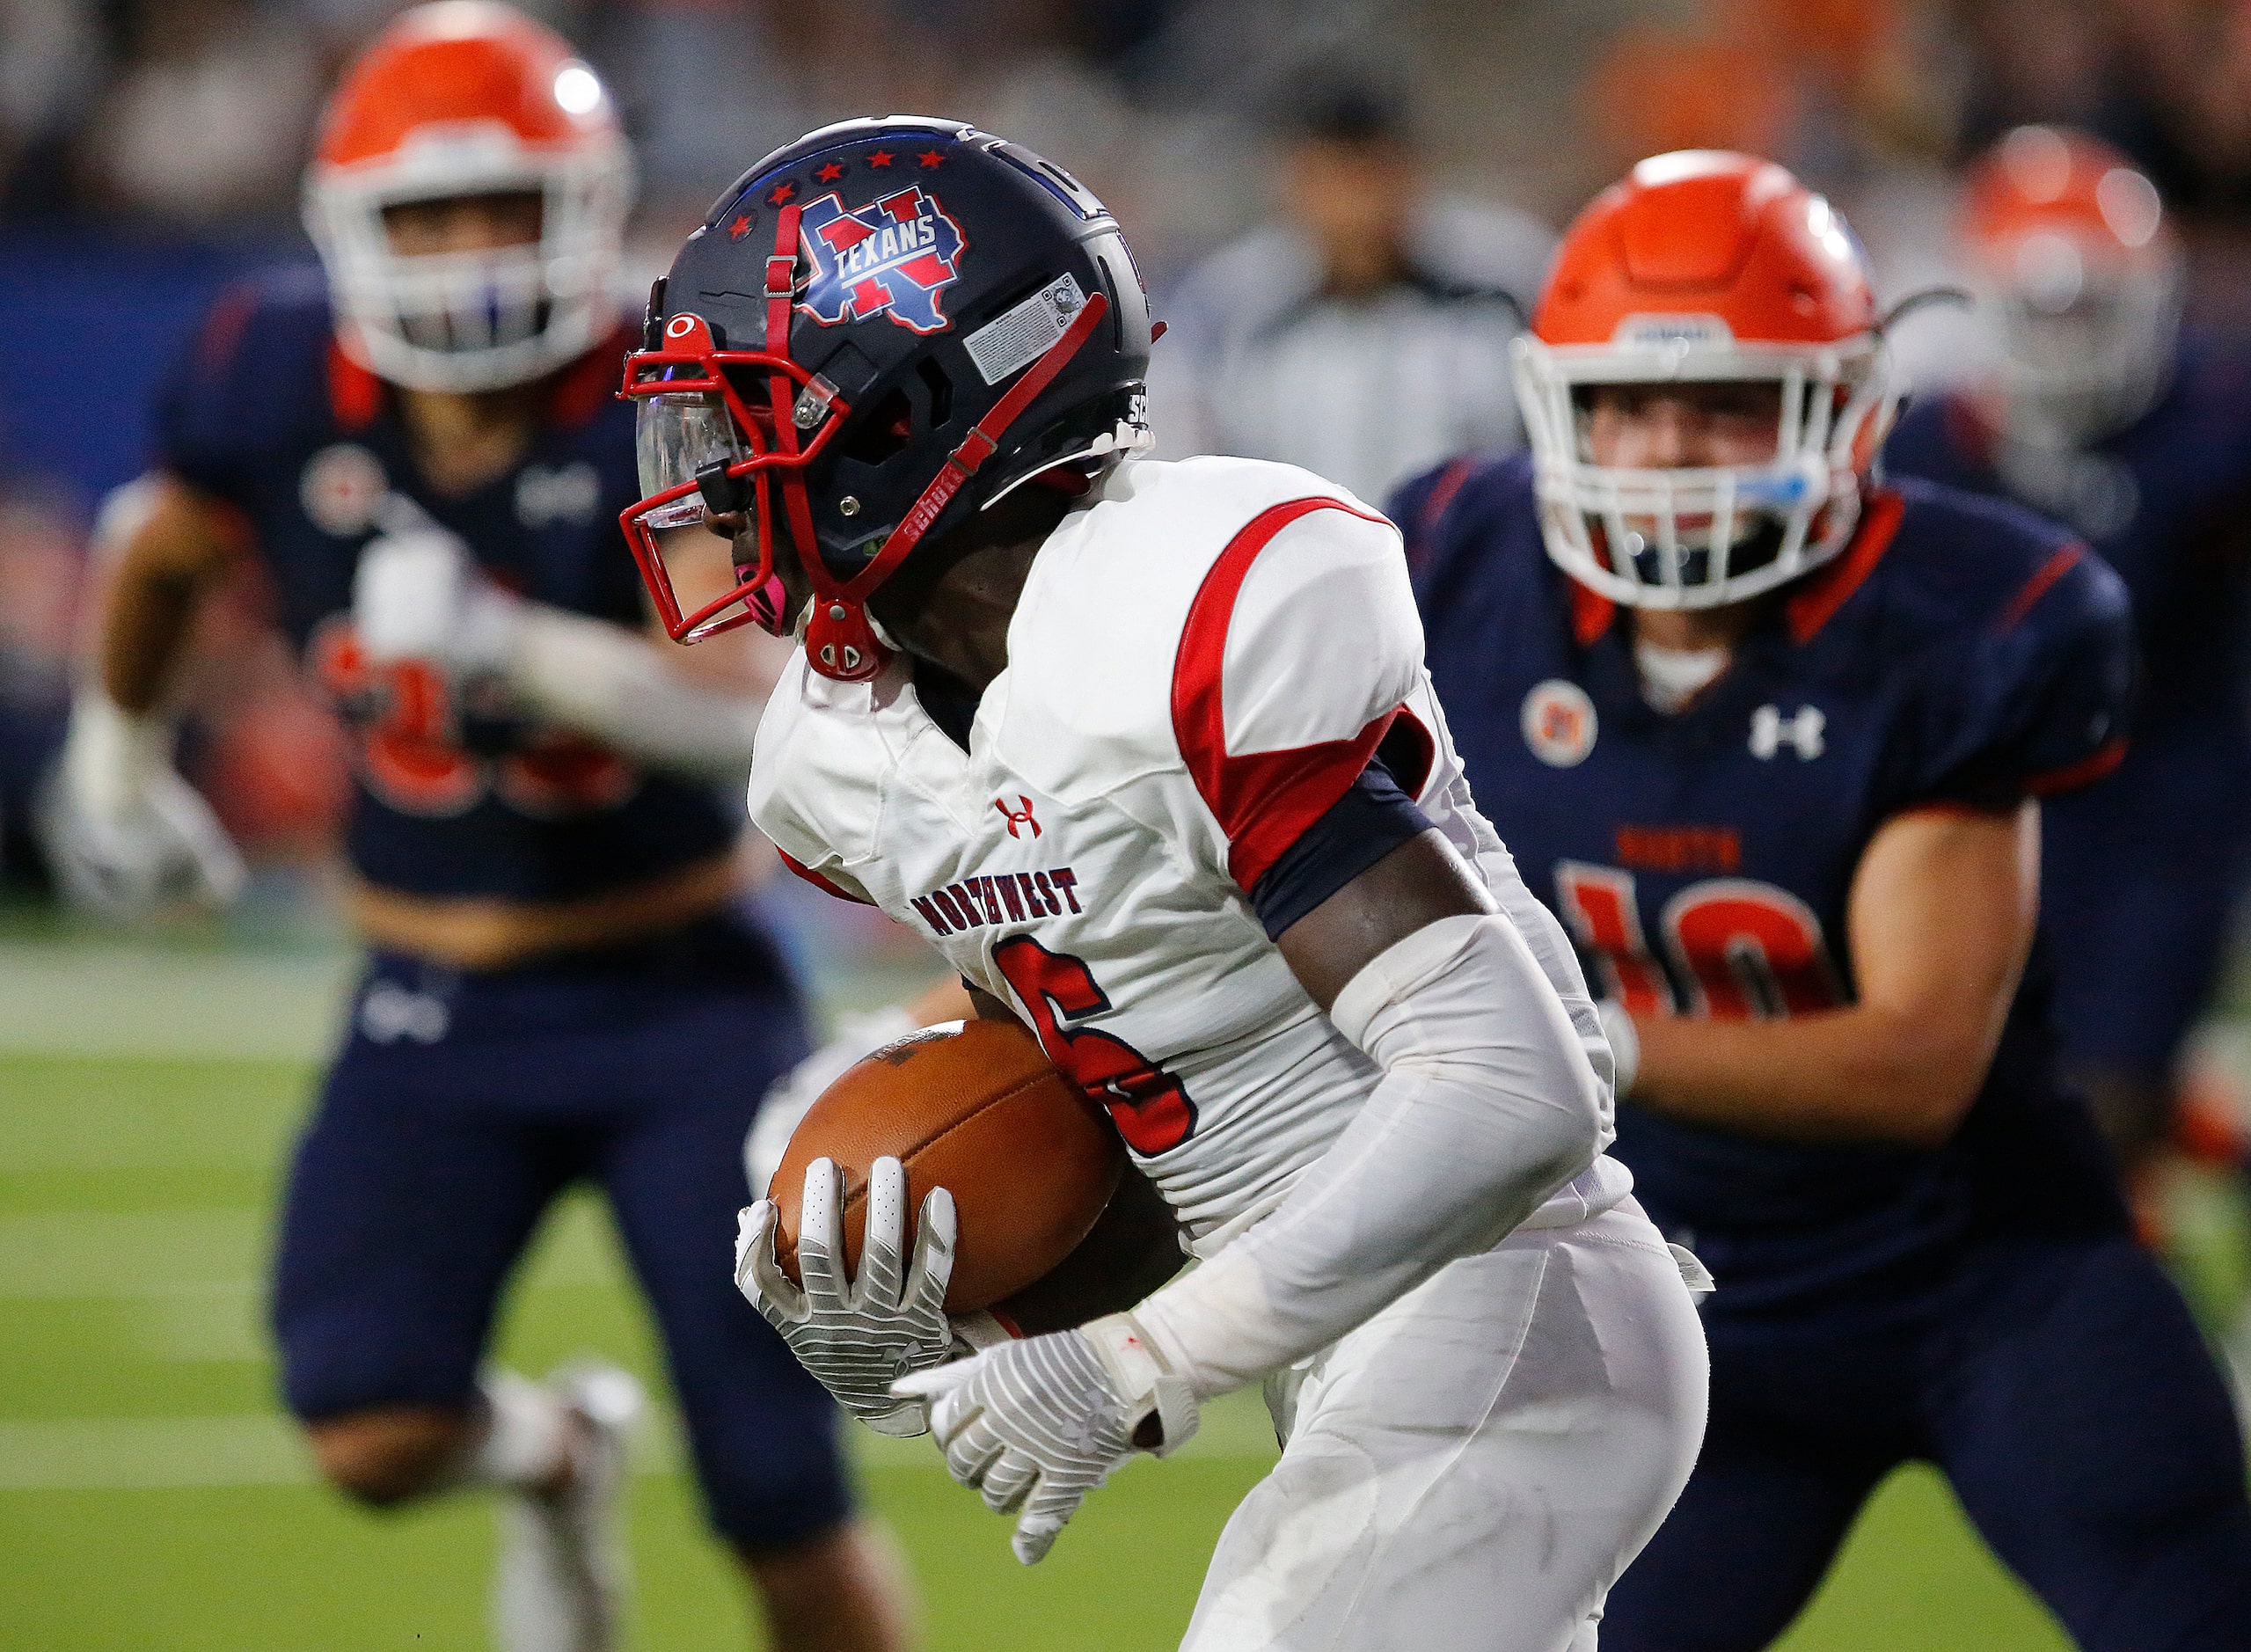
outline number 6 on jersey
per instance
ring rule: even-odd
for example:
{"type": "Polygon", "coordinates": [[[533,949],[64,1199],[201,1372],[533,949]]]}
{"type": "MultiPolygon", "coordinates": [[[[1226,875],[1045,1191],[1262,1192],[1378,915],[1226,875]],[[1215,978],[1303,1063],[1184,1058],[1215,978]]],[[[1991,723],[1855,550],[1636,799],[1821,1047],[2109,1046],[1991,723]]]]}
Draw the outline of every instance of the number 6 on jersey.
{"type": "Polygon", "coordinates": [[[1093,1028],[1067,1029],[1062,1022],[1106,1012],[1113,1006],[1081,959],[1051,951],[1028,935],[1016,935],[997,945],[993,959],[1029,1015],[1040,1042],[1051,1061],[1078,1084],[1092,1100],[1107,1109],[1127,1144],[1144,1159],[1157,1156],[1184,1143],[1194,1133],[1197,1109],[1180,1080],[1116,1036],[1093,1028]]]}

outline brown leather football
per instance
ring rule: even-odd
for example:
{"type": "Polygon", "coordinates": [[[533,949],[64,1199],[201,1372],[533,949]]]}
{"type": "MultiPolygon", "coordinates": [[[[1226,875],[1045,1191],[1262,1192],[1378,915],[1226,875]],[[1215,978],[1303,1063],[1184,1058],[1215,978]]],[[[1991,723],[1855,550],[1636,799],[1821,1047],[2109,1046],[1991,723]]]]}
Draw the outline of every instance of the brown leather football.
{"type": "Polygon", "coordinates": [[[820,1096],[796,1130],[768,1191],[778,1205],[777,1258],[786,1275],[798,1279],[796,1245],[806,1166],[817,1158],[831,1158],[844,1171],[845,1202],[843,1216],[847,1266],[856,1276],[864,1234],[868,1172],[878,1157],[896,1156],[905,1169],[912,1212],[933,1188],[946,1186],[956,1202],[959,1238],[946,1306],[957,1312],[990,1307],[1046,1276],[1086,1237],[1111,1199],[1125,1166],[1125,1151],[1109,1119],[1050,1064],[1033,1034],[1012,1020],[975,1020],[922,1030],[876,1051],[851,1068],[820,1096]]]}

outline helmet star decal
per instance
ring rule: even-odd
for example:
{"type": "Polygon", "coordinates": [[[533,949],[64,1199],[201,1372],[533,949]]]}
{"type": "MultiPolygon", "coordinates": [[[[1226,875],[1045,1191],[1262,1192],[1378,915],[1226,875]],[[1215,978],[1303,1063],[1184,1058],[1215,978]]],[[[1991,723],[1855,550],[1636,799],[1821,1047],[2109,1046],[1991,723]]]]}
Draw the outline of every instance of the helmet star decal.
{"type": "Polygon", "coordinates": [[[922,333],[943,331],[953,324],[939,310],[939,294],[954,281],[964,240],[959,226],[920,186],[910,186],[858,210],[846,210],[835,192],[808,201],[802,208],[803,245],[814,267],[798,306],[825,326],[886,314],[896,324],[922,333]]]}

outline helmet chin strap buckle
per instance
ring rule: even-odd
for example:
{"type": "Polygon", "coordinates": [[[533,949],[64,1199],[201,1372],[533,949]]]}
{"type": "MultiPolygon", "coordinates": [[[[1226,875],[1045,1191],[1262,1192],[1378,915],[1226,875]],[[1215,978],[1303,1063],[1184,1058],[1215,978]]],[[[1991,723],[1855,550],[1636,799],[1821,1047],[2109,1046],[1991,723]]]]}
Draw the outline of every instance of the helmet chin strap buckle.
{"type": "Polygon", "coordinates": [[[803,643],[808,659],[816,673],[835,681],[865,682],[879,675],[888,662],[892,653],[875,622],[862,604],[830,594],[816,596],[811,605],[803,643]]]}

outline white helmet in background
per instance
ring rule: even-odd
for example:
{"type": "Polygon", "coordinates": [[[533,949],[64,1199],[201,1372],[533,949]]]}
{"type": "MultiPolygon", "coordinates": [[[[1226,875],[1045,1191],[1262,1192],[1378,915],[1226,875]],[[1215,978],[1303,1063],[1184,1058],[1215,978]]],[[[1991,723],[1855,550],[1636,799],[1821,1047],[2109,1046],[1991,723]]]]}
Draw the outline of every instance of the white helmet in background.
{"type": "Polygon", "coordinates": [[[465,392],[528,382],[574,360],[614,325],[623,226],[634,193],[631,154],[601,80],[553,32],[491,0],[439,0],[406,11],[349,68],[327,107],[304,190],[304,219],[327,270],[343,348],[381,378],[417,390],[465,392]],[[537,241],[487,250],[407,255],[393,248],[384,211],[412,201],[517,193],[537,194],[542,208],[537,241]]]}
{"type": "Polygon", "coordinates": [[[1962,233],[1984,304],[1996,325],[2002,433],[2014,442],[2047,450],[2082,446],[2130,425],[2159,398],[2169,381],[2182,299],[2182,255],[2153,185],[2119,152],[2085,134],[2032,125],[2010,130],[1972,167],[1965,190],[1962,233]]]}

